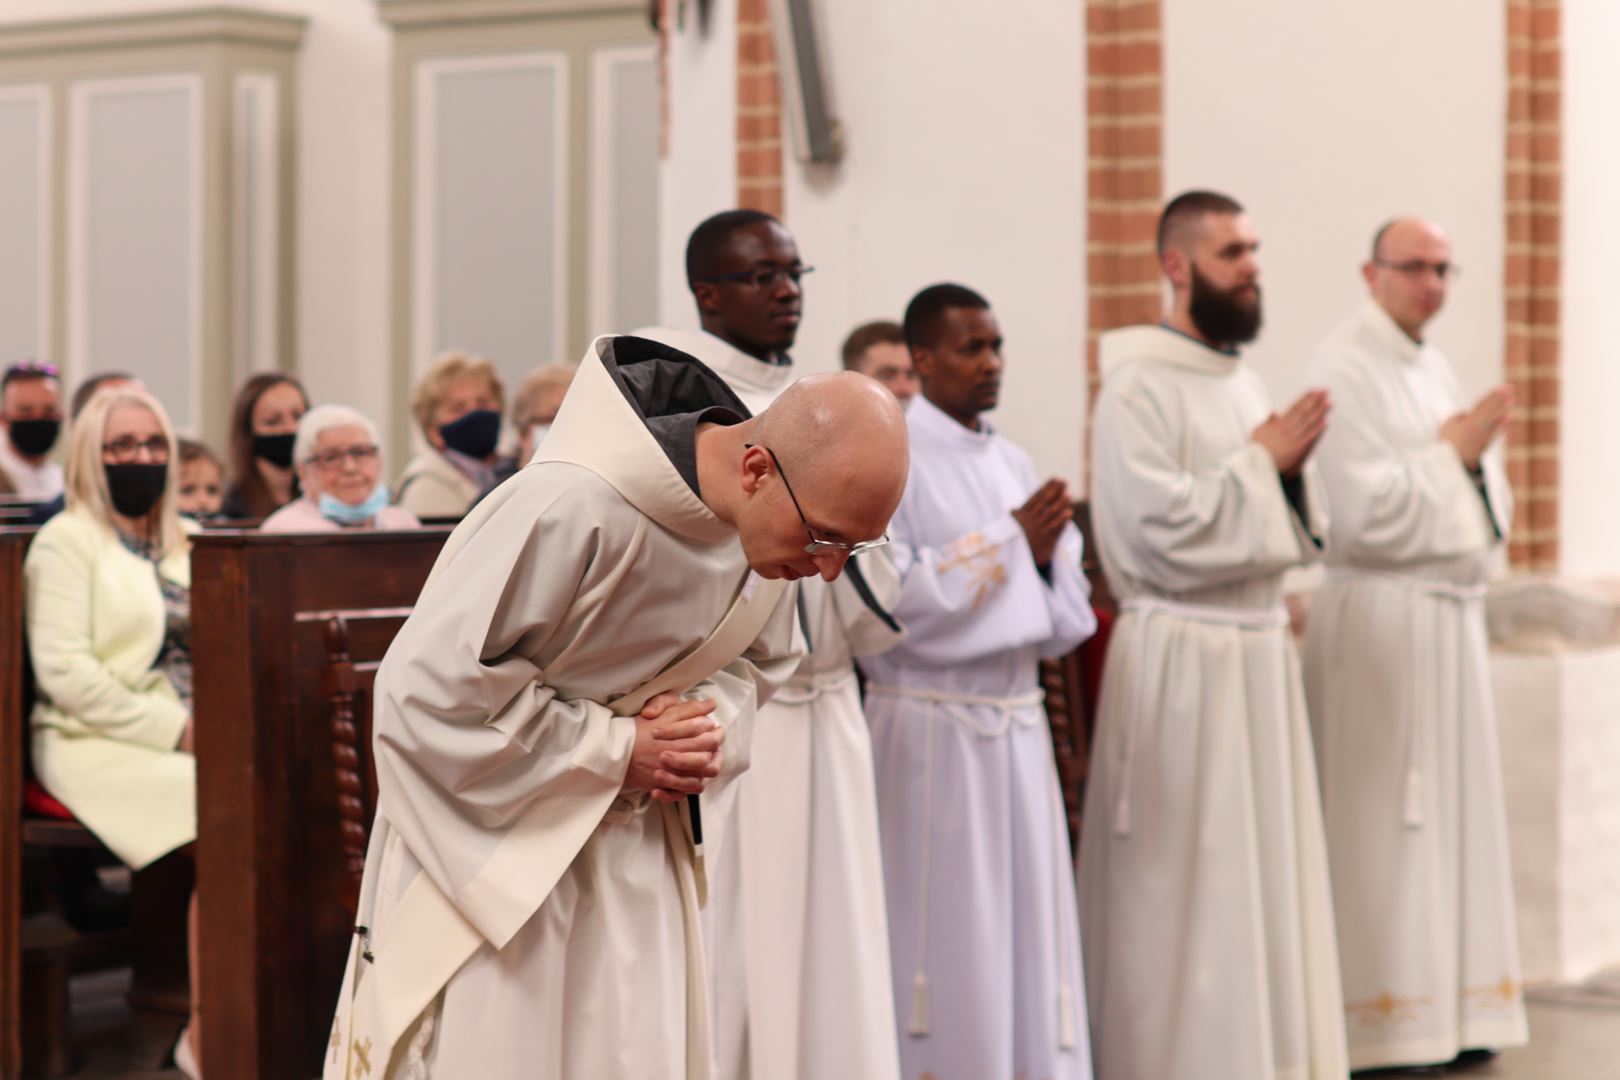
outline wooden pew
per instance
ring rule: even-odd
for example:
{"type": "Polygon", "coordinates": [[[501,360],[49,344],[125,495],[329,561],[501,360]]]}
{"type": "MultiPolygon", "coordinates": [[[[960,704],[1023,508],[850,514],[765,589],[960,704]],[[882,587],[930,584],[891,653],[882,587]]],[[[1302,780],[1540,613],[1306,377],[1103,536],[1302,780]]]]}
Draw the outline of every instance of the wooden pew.
{"type": "Polygon", "coordinates": [[[1064,657],[1041,662],[1041,682],[1045,695],[1059,777],[1069,824],[1071,849],[1077,849],[1094,726],[1096,680],[1107,643],[1107,631],[1115,607],[1098,560],[1087,502],[1078,502],[1074,508],[1074,519],[1084,539],[1083,569],[1091,586],[1093,606],[1100,611],[1098,635],[1064,657]]]}
{"type": "Polygon", "coordinates": [[[0,702],[0,1076],[8,1080],[20,1074],[22,1065],[21,994],[22,849],[21,824],[24,771],[21,751],[26,729],[27,692],[25,678],[28,668],[22,618],[24,599],[23,562],[32,530],[0,529],[0,690],[5,696],[0,702]]]}
{"type": "Polygon", "coordinates": [[[337,814],[338,780],[334,769],[328,627],[334,617],[345,620],[349,660],[364,672],[378,660],[418,593],[450,530],[425,529],[416,531],[315,534],[206,533],[194,542],[192,595],[199,793],[198,873],[204,1057],[208,1074],[242,1080],[282,1080],[319,1074],[352,928],[349,863],[337,814]]]}

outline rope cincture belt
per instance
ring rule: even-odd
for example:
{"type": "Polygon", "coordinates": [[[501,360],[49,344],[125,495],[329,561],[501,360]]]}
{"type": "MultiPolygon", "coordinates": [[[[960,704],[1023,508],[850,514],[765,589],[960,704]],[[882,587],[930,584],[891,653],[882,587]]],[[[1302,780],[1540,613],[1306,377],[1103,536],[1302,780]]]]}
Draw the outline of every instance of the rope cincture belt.
{"type": "Polygon", "coordinates": [[[1125,599],[1120,606],[1121,612],[1136,615],[1134,654],[1135,668],[1126,716],[1124,768],[1114,818],[1114,833],[1120,839],[1130,837],[1132,830],[1131,797],[1140,715],[1147,701],[1148,660],[1147,655],[1148,629],[1154,615],[1253,632],[1267,632],[1288,628],[1289,618],[1286,609],[1281,607],[1255,609],[1184,602],[1148,595],[1125,599]]]}
{"type": "MultiPolygon", "coordinates": [[[[979,695],[875,684],[868,687],[868,697],[887,697],[922,702],[925,706],[924,782],[922,867],[916,947],[916,961],[908,1034],[923,1037],[930,1033],[930,984],[927,965],[927,938],[931,876],[934,776],[934,735],[936,707],[954,708],[954,719],[979,737],[996,738],[1006,734],[1015,722],[1024,727],[1034,727],[1043,722],[1045,695],[1041,689],[1010,697],[979,695]],[[989,727],[979,723],[964,710],[971,708],[994,710],[998,721],[989,727]]],[[[1073,930],[1064,918],[1060,874],[1065,863],[1063,838],[1066,827],[1060,795],[1053,790],[1051,831],[1054,841],[1054,919],[1060,948],[1058,1009],[1060,1049],[1071,1050],[1077,1046],[1078,1032],[1073,985],[1075,973],[1067,969],[1073,930]]]]}
{"type": "MultiPolygon", "coordinates": [[[[1459,584],[1437,581],[1391,571],[1344,567],[1330,567],[1327,572],[1327,580],[1342,583],[1376,581],[1396,586],[1410,592],[1462,606],[1483,601],[1489,591],[1486,584],[1459,584]]],[[[1403,825],[1409,829],[1421,829],[1425,823],[1424,783],[1422,765],[1422,717],[1424,713],[1423,684],[1418,679],[1411,679],[1411,715],[1409,722],[1407,771],[1403,804],[1403,825]]],[[[1421,636],[1424,628],[1417,624],[1421,616],[1415,607],[1412,614],[1414,638],[1421,636]]]]}

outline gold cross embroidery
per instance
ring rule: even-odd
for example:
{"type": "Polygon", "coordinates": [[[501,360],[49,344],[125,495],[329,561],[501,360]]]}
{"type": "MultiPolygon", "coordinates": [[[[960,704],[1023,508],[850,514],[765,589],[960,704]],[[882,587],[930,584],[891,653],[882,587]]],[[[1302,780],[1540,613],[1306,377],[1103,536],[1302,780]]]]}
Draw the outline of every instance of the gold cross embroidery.
{"type": "Polygon", "coordinates": [[[372,1046],[372,1041],[368,1038],[362,1043],[358,1040],[353,1040],[350,1045],[351,1061],[355,1066],[354,1076],[361,1077],[369,1075],[372,1067],[368,1057],[372,1046]]]}
{"type": "Polygon", "coordinates": [[[330,1040],[331,1054],[332,1062],[335,1064],[342,1045],[340,1026],[337,1022],[334,1022],[330,1040]]]}
{"type": "Polygon", "coordinates": [[[963,569],[970,577],[969,587],[974,593],[973,610],[977,611],[995,589],[1006,583],[1007,577],[1006,571],[997,555],[998,546],[987,543],[980,533],[974,532],[962,538],[945,549],[946,558],[940,563],[938,569],[941,574],[957,569],[963,569]]]}

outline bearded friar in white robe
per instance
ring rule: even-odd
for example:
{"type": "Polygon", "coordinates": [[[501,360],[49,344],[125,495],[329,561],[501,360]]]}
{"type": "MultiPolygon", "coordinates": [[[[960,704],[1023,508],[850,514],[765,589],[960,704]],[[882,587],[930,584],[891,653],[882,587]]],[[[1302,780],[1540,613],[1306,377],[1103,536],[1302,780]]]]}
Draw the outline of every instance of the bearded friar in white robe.
{"type": "MultiPolygon", "coordinates": [[[[797,616],[808,650],[796,674],[758,714],[749,772],[730,787],[735,799],[721,828],[724,843],[707,845],[711,900],[704,913],[713,1009],[712,1024],[719,1080],[817,1080],[824,1077],[899,1080],[899,1057],[891,1003],[888,925],[885,911],[871,742],[852,659],[887,649],[902,636],[892,614],[900,583],[885,548],[853,558],[833,584],[812,577],[796,583],[797,616]]],[[[787,352],[796,324],[772,326],[772,307],[798,313],[799,290],[782,275],[778,291],[693,284],[706,332],[659,328],[636,331],[701,358],[754,412],[764,411],[796,376],[787,352]]],[[[714,262],[718,272],[760,265],[791,268],[800,261],[792,238],[780,223],[746,211],[711,218],[694,233],[699,262],[714,262]]],[[[815,478],[815,459],[785,466],[794,485],[815,478]]]]}
{"type": "Polygon", "coordinates": [[[679,351],[636,338],[602,338],[590,350],[534,463],[492,493],[455,532],[377,675],[374,724],[379,796],[356,929],[325,1076],[500,1080],[708,1078],[712,1075],[699,905],[706,888],[696,818],[682,794],[745,767],[755,710],[797,665],[787,575],[838,571],[842,560],[804,554],[798,516],[765,445],[801,454],[816,445],[850,495],[835,520],[855,540],[879,537],[903,486],[903,472],[855,471],[843,425],[862,427],[904,465],[906,451],[901,414],[880,388],[834,375],[796,386],[770,414],[755,419],[715,374],[679,351]]]}
{"type": "Polygon", "coordinates": [[[1093,521],[1099,558],[1121,609],[1106,658],[1078,859],[1089,1002],[1097,1073],[1108,1080],[1182,1080],[1189,1077],[1307,1080],[1342,1078],[1347,1071],[1329,879],[1302,678],[1284,607],[1284,572],[1315,561],[1325,513],[1307,456],[1326,423],[1327,395],[1310,391],[1282,416],[1274,416],[1264,384],[1232,349],[1257,331],[1260,312],[1254,226],[1234,201],[1211,193],[1192,193],[1167,207],[1164,264],[1177,296],[1168,324],[1112,331],[1100,339],[1103,386],[1093,421],[1093,521]]]}
{"type": "Polygon", "coordinates": [[[1352,1068],[1448,1063],[1461,1053],[1522,1044],[1527,1038],[1484,605],[1486,582],[1508,532],[1513,507],[1500,451],[1489,446],[1507,419],[1512,392],[1499,387],[1466,412],[1448,359],[1422,336],[1425,324],[1440,310],[1447,288],[1451,248],[1442,230],[1428,222],[1401,219],[1381,231],[1365,272],[1373,295],[1356,315],[1327,338],[1314,361],[1313,376],[1335,396],[1335,420],[1317,456],[1334,513],[1327,549],[1328,576],[1310,608],[1305,665],[1333,882],[1352,1068]]]}
{"type": "Polygon", "coordinates": [[[1096,629],[1070,504],[1062,481],[1039,482],[1029,456],[980,416],[998,403],[1002,335],[985,299],[960,285],[940,285],[920,292],[908,309],[905,326],[923,388],[906,411],[914,451],[907,490],[890,532],[902,583],[896,614],[908,635],[901,645],[860,662],[869,679],[867,706],[874,746],[903,1076],[958,1080],[1025,1077],[1086,1080],[1091,1074],[1069,838],[1038,670],[1039,660],[1068,654],[1096,629]]]}

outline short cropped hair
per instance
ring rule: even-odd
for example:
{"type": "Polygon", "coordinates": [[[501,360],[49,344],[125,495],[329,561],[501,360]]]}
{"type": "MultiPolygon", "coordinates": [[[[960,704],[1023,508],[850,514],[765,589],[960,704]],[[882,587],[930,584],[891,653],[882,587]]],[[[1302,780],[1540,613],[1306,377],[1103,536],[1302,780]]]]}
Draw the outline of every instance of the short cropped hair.
{"type": "Polygon", "coordinates": [[[877,320],[861,325],[851,332],[843,343],[841,352],[843,368],[855,371],[868,350],[879,344],[905,345],[905,336],[903,326],[890,320],[877,320]]]}
{"type": "Polygon", "coordinates": [[[434,414],[449,392],[450,385],[458,379],[468,377],[483,379],[495,400],[497,411],[504,411],[504,388],[491,359],[461,351],[451,351],[441,355],[417,384],[413,393],[412,408],[413,415],[424,434],[430,430],[434,414]]]}
{"type": "Polygon", "coordinates": [[[223,475],[224,471],[223,462],[211,447],[197,440],[181,437],[178,441],[178,459],[181,466],[202,462],[212,463],[223,475]]]}
{"type": "Polygon", "coordinates": [[[138,382],[134,375],[119,371],[110,371],[90,375],[80,382],[72,396],[70,406],[70,418],[76,419],[95,394],[104,384],[115,381],[126,382],[138,382]]]}
{"type": "Polygon", "coordinates": [[[929,347],[936,339],[942,317],[946,311],[959,308],[986,310],[991,306],[982,295],[968,287],[952,283],[941,283],[925,288],[910,301],[904,314],[903,333],[905,342],[909,348],[929,347]]]}
{"type": "Polygon", "coordinates": [[[380,456],[381,444],[376,427],[369,418],[359,411],[348,406],[336,404],[323,404],[311,408],[300,418],[294,443],[294,464],[300,466],[308,463],[315,453],[320,436],[330,429],[349,426],[357,426],[364,430],[373,445],[378,447],[380,456]]]}
{"type": "Polygon", "coordinates": [[[1205,216],[1211,214],[1236,214],[1245,212],[1243,206],[1230,196],[1209,190],[1190,190],[1177,196],[1166,205],[1159,220],[1157,234],[1157,250],[1161,258],[1167,249],[1179,243],[1188,230],[1205,216]]]}
{"type": "Polygon", "coordinates": [[[697,226],[689,237],[685,255],[685,268],[689,287],[694,287],[700,281],[718,272],[716,263],[728,244],[733,233],[743,228],[763,223],[781,224],[777,218],[762,211],[750,209],[734,209],[712,215],[697,226]]]}

